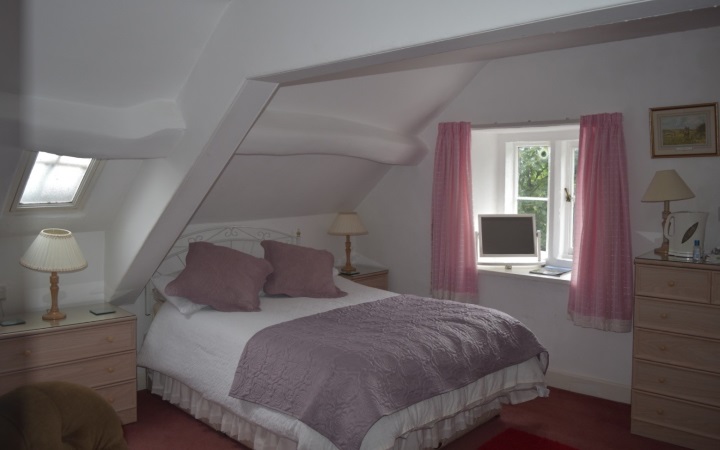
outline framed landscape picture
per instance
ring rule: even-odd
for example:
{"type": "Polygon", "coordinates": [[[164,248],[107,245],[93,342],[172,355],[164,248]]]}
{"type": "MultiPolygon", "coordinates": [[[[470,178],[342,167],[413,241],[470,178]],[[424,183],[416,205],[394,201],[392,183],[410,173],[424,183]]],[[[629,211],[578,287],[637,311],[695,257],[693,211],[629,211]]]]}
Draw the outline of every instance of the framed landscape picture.
{"type": "Polygon", "coordinates": [[[718,133],[717,110],[717,103],[667,107],[651,108],[650,115],[652,154],[652,158],[669,157],[700,156],[719,156],[717,137],[718,133]]]}

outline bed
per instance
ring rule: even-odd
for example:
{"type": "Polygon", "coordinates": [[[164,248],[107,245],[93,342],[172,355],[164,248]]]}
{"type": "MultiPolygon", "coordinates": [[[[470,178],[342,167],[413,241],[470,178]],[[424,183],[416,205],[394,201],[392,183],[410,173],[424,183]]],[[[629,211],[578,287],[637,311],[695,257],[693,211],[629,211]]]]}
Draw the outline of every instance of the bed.
{"type": "MultiPolygon", "coordinates": [[[[192,264],[198,266],[198,257],[186,258],[190,248],[201,248],[199,243],[230,249],[234,252],[259,258],[280,255],[276,248],[295,252],[300,246],[300,234],[289,234],[266,229],[239,227],[224,227],[197,231],[181,237],[168,254],[146,289],[148,299],[157,301],[154,318],[138,355],[138,365],[147,369],[149,387],[151,391],[248,447],[258,450],[272,449],[333,450],[348,448],[326,432],[320,432],[287,412],[228,395],[236,387],[242,360],[259,336],[281,327],[329,314],[391,303],[398,298],[396,293],[363,286],[339,276],[332,266],[332,255],[327,277],[339,294],[332,298],[325,298],[312,291],[310,296],[301,296],[303,290],[287,295],[278,295],[269,275],[256,304],[248,306],[247,311],[222,311],[176,296],[170,285],[192,264]]],[[[549,361],[547,353],[542,348],[531,356],[452,389],[443,390],[372,420],[353,447],[365,450],[439,448],[497,415],[503,403],[514,404],[549,395],[543,378],[549,361]]],[[[284,262],[275,257],[271,271],[281,273],[284,262]]],[[[302,247],[304,252],[320,252],[312,256],[325,257],[321,251],[302,247]]],[[[216,272],[232,265],[224,261],[216,272]]],[[[287,264],[297,265],[297,259],[287,264]]],[[[328,266],[325,260],[319,267],[328,266]]],[[[203,267],[210,265],[205,259],[203,267]]]]}

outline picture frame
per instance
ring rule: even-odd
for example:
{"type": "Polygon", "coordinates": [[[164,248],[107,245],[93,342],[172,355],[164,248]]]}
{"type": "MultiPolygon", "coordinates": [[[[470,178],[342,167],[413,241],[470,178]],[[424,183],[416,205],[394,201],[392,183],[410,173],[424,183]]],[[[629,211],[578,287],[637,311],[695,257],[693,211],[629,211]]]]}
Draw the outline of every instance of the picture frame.
{"type": "Polygon", "coordinates": [[[717,103],[706,103],[704,104],[650,108],[651,141],[652,158],[701,156],[720,156],[720,150],[718,146],[718,138],[717,103]]]}

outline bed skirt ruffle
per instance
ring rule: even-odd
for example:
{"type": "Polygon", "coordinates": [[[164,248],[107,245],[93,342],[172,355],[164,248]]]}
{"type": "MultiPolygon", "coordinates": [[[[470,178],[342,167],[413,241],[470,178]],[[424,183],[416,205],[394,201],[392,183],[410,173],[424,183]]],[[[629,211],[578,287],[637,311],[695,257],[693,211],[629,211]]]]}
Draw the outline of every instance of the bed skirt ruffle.
{"type": "MultiPolygon", "coordinates": [[[[304,446],[293,440],[276,434],[256,424],[241,418],[226,408],[206,399],[203,395],[180,382],[164,374],[148,370],[148,375],[151,380],[151,392],[187,412],[193,416],[244,445],[255,450],[303,450],[304,446]]],[[[524,387],[516,386],[511,389],[501,389],[482,402],[454,415],[436,420],[411,430],[396,438],[393,445],[385,450],[436,449],[452,441],[499,414],[502,404],[514,404],[549,395],[544,385],[530,384],[524,387]]],[[[417,413],[411,406],[404,411],[411,416],[417,413]]]]}

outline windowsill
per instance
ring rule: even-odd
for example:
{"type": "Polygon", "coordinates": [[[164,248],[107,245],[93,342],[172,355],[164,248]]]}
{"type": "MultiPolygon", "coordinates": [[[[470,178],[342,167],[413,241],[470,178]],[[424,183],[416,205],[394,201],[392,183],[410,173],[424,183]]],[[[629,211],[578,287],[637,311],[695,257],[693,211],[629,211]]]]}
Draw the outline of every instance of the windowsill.
{"type": "Polygon", "coordinates": [[[558,276],[554,276],[531,274],[530,271],[539,267],[539,265],[529,265],[525,266],[521,265],[516,265],[509,269],[506,269],[504,265],[478,265],[477,268],[479,273],[486,274],[493,276],[499,276],[521,278],[528,280],[557,284],[562,284],[569,285],[570,283],[572,271],[558,276]]]}

